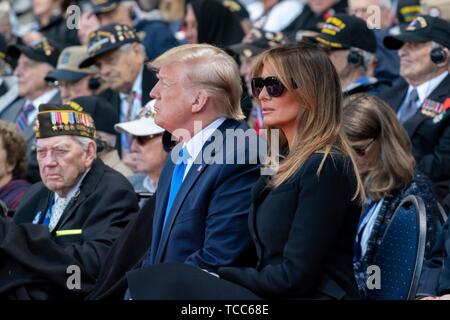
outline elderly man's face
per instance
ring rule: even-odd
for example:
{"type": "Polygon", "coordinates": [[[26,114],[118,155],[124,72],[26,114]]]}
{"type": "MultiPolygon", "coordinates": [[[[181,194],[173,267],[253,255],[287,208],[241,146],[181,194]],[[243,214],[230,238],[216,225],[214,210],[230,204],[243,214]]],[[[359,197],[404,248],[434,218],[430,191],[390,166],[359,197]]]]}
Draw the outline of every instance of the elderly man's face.
{"type": "Polygon", "coordinates": [[[30,59],[22,53],[19,58],[17,67],[15,70],[14,74],[18,77],[19,95],[25,97],[33,99],[35,96],[39,96],[48,86],[44,79],[47,74],[52,68],[51,66],[45,63],[37,62],[30,59]]]}
{"type": "MultiPolygon", "coordinates": [[[[45,186],[50,190],[55,192],[59,195],[63,197],[73,188],[86,170],[91,166],[95,156],[95,147],[90,144],[85,151],[81,144],[72,137],[68,136],[58,136],[46,138],[37,139],[36,143],[37,157],[41,178],[45,186]]],[[[93,141],[90,143],[96,144],[93,141]]]]}
{"type": "Polygon", "coordinates": [[[159,173],[162,169],[167,155],[163,148],[162,139],[162,135],[154,137],[134,137],[131,146],[131,151],[136,154],[135,168],[134,168],[136,172],[143,172],[150,175],[151,174],[159,173]]]}
{"type": "Polygon", "coordinates": [[[399,51],[400,61],[400,75],[405,78],[409,82],[414,82],[419,81],[419,83],[421,78],[426,78],[429,73],[433,71],[436,67],[431,60],[430,55],[432,48],[432,42],[420,43],[410,43],[408,42],[403,45],[399,51]]]}
{"type": "Polygon", "coordinates": [[[332,62],[338,74],[341,79],[346,76],[348,76],[345,71],[346,71],[348,63],[348,58],[349,50],[346,49],[342,50],[333,50],[329,49],[331,50],[327,50],[328,56],[332,62]]]}
{"type": "Polygon", "coordinates": [[[58,86],[60,93],[61,98],[63,103],[67,103],[68,101],[78,97],[85,96],[89,96],[93,94],[92,90],[88,86],[89,81],[89,77],[87,76],[77,81],[70,81],[72,82],[61,80],[58,81],[58,86]]]}
{"type": "Polygon", "coordinates": [[[159,80],[150,92],[150,96],[156,100],[154,108],[155,114],[155,122],[161,127],[173,133],[174,129],[185,128],[187,123],[191,122],[192,114],[192,107],[195,102],[192,85],[185,76],[190,71],[189,66],[182,63],[173,63],[173,64],[162,66],[157,74],[159,80]]]}
{"type": "Polygon", "coordinates": [[[95,64],[100,70],[101,77],[108,85],[112,90],[120,92],[128,93],[132,87],[143,59],[134,49],[129,51],[122,51],[117,49],[102,55],[96,59],[95,64]]]}

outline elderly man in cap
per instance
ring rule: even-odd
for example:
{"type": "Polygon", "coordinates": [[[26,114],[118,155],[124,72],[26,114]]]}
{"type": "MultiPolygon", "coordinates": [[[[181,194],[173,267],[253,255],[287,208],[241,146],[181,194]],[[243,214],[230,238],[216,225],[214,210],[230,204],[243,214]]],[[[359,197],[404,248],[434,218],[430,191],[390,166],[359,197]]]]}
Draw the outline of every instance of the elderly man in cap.
{"type": "Polygon", "coordinates": [[[414,155],[416,160],[418,169],[429,176],[435,184],[437,196],[441,198],[448,193],[448,181],[450,177],[450,151],[449,147],[450,133],[450,112],[446,109],[450,108],[450,76],[448,70],[450,63],[450,23],[442,19],[424,15],[413,20],[403,33],[397,36],[387,36],[384,41],[386,47],[398,51],[401,63],[400,73],[404,80],[398,83],[382,95],[383,99],[387,101],[395,111],[399,120],[405,128],[412,142],[414,155]]]}
{"type": "Polygon", "coordinates": [[[28,172],[28,179],[33,182],[39,181],[36,158],[32,148],[34,144],[34,133],[33,129],[38,110],[40,104],[60,102],[58,90],[49,85],[45,80],[45,76],[56,67],[58,57],[60,52],[56,46],[45,37],[41,41],[32,46],[22,45],[15,45],[8,47],[7,55],[18,60],[18,64],[14,73],[18,77],[19,94],[22,98],[15,101],[11,104],[1,113],[0,117],[4,120],[15,123],[17,131],[21,133],[25,136],[27,143],[27,156],[29,165],[28,172]]]}
{"type": "Polygon", "coordinates": [[[375,54],[377,47],[376,37],[373,31],[368,28],[365,21],[356,17],[343,14],[338,14],[327,19],[320,33],[315,39],[324,48],[334,65],[340,78],[343,92],[346,95],[351,95],[356,93],[365,92],[377,95],[390,86],[390,83],[382,82],[375,78],[373,75],[376,64],[375,54]]]}
{"type": "MultiPolygon", "coordinates": [[[[133,171],[138,172],[128,177],[129,180],[138,194],[147,193],[155,193],[161,172],[167,157],[167,151],[163,148],[162,137],[165,130],[157,125],[154,121],[151,110],[154,100],[151,100],[140,112],[136,119],[132,121],[116,124],[115,129],[120,132],[124,131],[132,135],[132,139],[130,158],[133,165],[133,171]]],[[[143,198],[140,204],[141,208],[145,202],[143,198]]]]}
{"type": "MultiPolygon", "coordinates": [[[[151,16],[141,20],[136,4],[135,6],[132,1],[114,0],[91,0],[93,5],[93,10],[102,26],[110,24],[122,24],[135,29],[140,36],[146,51],[148,58],[152,60],[169,49],[179,45],[171,30],[169,25],[158,11],[153,11],[151,16]]],[[[153,2],[154,6],[158,2],[153,2]]]]}
{"type": "Polygon", "coordinates": [[[395,14],[391,0],[349,0],[349,6],[348,11],[350,15],[353,15],[365,21],[370,29],[373,30],[377,40],[377,48],[376,53],[377,63],[373,76],[380,80],[386,80],[392,83],[396,81],[400,77],[399,72],[400,64],[398,55],[384,46],[383,41],[384,37],[388,35],[392,28],[394,23],[395,14]]]}
{"type": "Polygon", "coordinates": [[[99,96],[86,96],[82,97],[78,97],[68,101],[67,104],[78,111],[82,111],[89,114],[94,120],[96,127],[96,132],[97,156],[107,165],[127,177],[133,174],[133,171],[121,160],[117,149],[115,148],[117,135],[114,129],[114,125],[119,122],[119,117],[109,102],[105,99],[99,96]]]}
{"type": "Polygon", "coordinates": [[[62,299],[79,298],[91,290],[97,279],[102,262],[111,246],[138,209],[136,195],[126,178],[105,165],[101,160],[96,159],[95,126],[91,117],[86,113],[77,111],[67,105],[43,104],[39,108],[36,124],[36,143],[39,166],[42,182],[36,184],[30,188],[16,212],[13,222],[0,218],[0,297],[4,299],[62,299]]]}
{"type": "Polygon", "coordinates": [[[87,58],[87,47],[83,46],[72,46],[64,49],[59,56],[57,65],[55,70],[50,71],[45,78],[46,81],[52,83],[59,88],[60,96],[63,103],[80,96],[88,96],[98,94],[99,89],[101,84],[97,77],[98,70],[94,65],[86,68],[79,68],[80,62],[87,58]]]}
{"type": "MultiPolygon", "coordinates": [[[[135,30],[125,25],[111,24],[102,27],[96,31],[90,34],[90,38],[88,48],[88,58],[81,62],[79,67],[84,68],[95,64],[99,68],[101,78],[111,89],[120,93],[120,108],[119,112],[120,122],[130,121],[136,117],[139,111],[149,100],[149,92],[157,81],[155,73],[148,70],[144,65],[146,58],[145,50],[139,40],[135,30]]],[[[122,156],[126,156],[130,152],[131,142],[131,136],[123,133],[120,140],[120,144],[122,152],[122,156]]]]}

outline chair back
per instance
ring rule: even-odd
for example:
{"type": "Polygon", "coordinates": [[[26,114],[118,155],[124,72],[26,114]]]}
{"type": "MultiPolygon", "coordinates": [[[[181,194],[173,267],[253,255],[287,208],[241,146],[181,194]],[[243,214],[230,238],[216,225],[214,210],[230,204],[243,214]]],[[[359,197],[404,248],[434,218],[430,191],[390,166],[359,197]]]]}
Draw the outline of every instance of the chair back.
{"type": "Polygon", "coordinates": [[[395,211],[387,227],[374,256],[374,265],[378,266],[380,271],[380,289],[374,289],[368,290],[368,299],[385,300],[399,300],[414,299],[416,292],[421,271],[424,257],[426,238],[426,210],[422,198],[411,195],[404,198],[395,211]]]}

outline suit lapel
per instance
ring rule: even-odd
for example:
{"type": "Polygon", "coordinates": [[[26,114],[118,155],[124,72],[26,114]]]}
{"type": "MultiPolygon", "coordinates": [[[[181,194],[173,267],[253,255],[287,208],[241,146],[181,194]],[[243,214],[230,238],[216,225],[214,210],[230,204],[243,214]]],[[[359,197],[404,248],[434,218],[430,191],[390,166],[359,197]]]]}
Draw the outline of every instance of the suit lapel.
{"type": "Polygon", "coordinates": [[[405,81],[404,83],[402,82],[401,86],[399,86],[398,90],[398,94],[394,94],[392,97],[393,100],[392,105],[394,108],[394,110],[397,114],[405,99],[406,95],[408,91],[409,86],[405,81]]]}
{"type": "Polygon", "coordinates": [[[161,236],[162,227],[165,214],[165,209],[167,204],[170,191],[171,176],[174,169],[174,165],[171,160],[171,156],[169,155],[164,169],[159,180],[157,191],[154,217],[153,224],[153,234],[151,244],[151,250],[150,254],[152,258],[152,265],[154,262],[155,258],[158,248],[160,242],[161,236]]]}
{"type": "Polygon", "coordinates": [[[419,125],[424,121],[430,118],[422,113],[420,108],[415,115],[407,121],[404,124],[404,128],[405,128],[407,132],[409,137],[411,138],[414,134],[419,125]]]}
{"type": "MultiPolygon", "coordinates": [[[[448,75],[435,89],[427,98],[441,103],[444,102],[444,99],[449,96],[450,82],[450,75],[448,75]]],[[[412,137],[419,126],[423,121],[430,119],[430,117],[423,114],[420,107],[416,114],[410,119],[403,124],[405,128],[408,133],[409,137],[412,137]]]]}
{"type": "Polygon", "coordinates": [[[69,203],[64,212],[60,220],[55,227],[55,230],[57,230],[67,222],[77,209],[94,190],[96,186],[101,179],[102,174],[103,176],[104,169],[102,166],[101,160],[96,159],[87,175],[85,177],[80,186],[80,190],[74,196],[69,203]]]}

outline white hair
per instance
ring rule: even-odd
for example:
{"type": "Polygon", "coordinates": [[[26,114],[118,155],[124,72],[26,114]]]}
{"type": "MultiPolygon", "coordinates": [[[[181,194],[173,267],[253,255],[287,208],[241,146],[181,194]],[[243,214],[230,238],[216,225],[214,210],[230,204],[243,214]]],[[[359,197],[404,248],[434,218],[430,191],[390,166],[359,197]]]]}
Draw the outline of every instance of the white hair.
{"type": "Polygon", "coordinates": [[[89,144],[91,142],[95,142],[93,139],[85,137],[75,136],[71,136],[72,139],[80,145],[85,152],[88,150],[89,144]]]}

